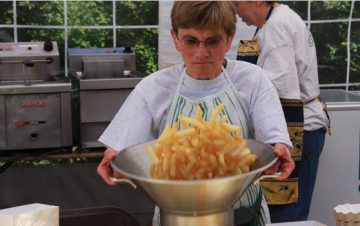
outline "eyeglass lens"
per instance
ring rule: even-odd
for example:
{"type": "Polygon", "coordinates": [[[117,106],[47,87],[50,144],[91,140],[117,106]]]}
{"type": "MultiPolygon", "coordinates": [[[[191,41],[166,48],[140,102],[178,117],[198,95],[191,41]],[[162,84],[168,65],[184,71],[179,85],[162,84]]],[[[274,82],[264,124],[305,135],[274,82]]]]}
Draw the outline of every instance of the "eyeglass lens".
{"type": "Polygon", "coordinates": [[[219,38],[210,38],[203,41],[201,41],[195,38],[191,37],[187,37],[187,38],[180,39],[185,46],[186,48],[195,49],[193,48],[198,48],[202,42],[203,42],[206,48],[208,48],[212,49],[220,47],[223,43],[223,39],[219,38]]]}

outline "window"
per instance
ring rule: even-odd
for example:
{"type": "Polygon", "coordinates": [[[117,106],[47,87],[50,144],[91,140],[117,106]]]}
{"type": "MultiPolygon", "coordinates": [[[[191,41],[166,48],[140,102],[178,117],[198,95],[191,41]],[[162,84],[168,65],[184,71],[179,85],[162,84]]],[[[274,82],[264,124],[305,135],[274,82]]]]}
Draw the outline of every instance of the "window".
{"type": "Polygon", "coordinates": [[[360,0],[353,0],[351,1],[284,1],[281,3],[286,4],[299,14],[309,27],[314,37],[317,49],[318,64],[320,85],[321,88],[336,88],[348,90],[360,90],[360,0]]]}
{"type": "Polygon", "coordinates": [[[0,42],[23,42],[52,40],[58,42],[62,66],[62,70],[66,72],[67,64],[66,58],[68,48],[85,48],[118,47],[131,46],[135,50],[137,58],[137,70],[147,74],[151,73],[157,70],[158,34],[158,1],[117,1],[113,0],[101,1],[14,1],[0,1],[0,42]]]}
{"type": "MultiPolygon", "coordinates": [[[[58,42],[61,54],[62,68],[65,72],[67,66],[66,57],[68,48],[109,47],[117,47],[130,46],[134,48],[137,56],[137,70],[147,74],[158,70],[159,11],[163,10],[165,14],[170,12],[172,3],[153,1],[118,1],[114,0],[96,1],[13,1],[0,1],[0,42],[39,41],[50,39],[58,42]]],[[[284,1],[280,2],[288,5],[300,15],[310,28],[316,43],[318,57],[320,88],[343,88],[347,90],[360,90],[360,0],[350,1],[284,1]]],[[[171,39],[164,39],[161,44],[172,49],[171,39]]],[[[169,33],[168,26],[166,32],[169,33]]]]}

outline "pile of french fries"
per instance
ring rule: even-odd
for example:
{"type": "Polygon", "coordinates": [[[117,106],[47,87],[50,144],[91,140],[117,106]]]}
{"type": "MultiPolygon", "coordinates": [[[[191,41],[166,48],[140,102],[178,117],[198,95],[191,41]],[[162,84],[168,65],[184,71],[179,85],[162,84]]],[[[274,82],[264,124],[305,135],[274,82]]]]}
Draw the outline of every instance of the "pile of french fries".
{"type": "Polygon", "coordinates": [[[147,150],[151,158],[151,162],[149,174],[153,178],[159,179],[186,180],[215,178],[238,174],[245,173],[250,171],[250,167],[257,159],[256,155],[252,154],[248,147],[247,142],[240,134],[241,130],[239,127],[229,124],[226,116],[222,116],[220,120],[216,121],[216,119],[224,108],[224,104],[220,104],[213,112],[209,121],[205,121],[202,117],[202,111],[198,105],[196,109],[196,118],[190,118],[179,115],[178,118],[184,129],[179,131],[179,123],[175,123],[171,128],[168,124],[154,146],[156,147],[147,146],[147,150]]]}

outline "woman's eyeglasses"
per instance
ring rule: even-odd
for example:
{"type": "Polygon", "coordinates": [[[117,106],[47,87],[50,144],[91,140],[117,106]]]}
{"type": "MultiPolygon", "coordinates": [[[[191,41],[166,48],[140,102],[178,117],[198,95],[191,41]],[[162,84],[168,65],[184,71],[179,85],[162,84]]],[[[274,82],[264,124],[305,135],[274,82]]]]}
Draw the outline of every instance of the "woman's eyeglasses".
{"type": "Polygon", "coordinates": [[[219,47],[223,47],[223,44],[226,42],[221,38],[209,38],[203,41],[198,40],[197,38],[191,37],[186,37],[184,38],[178,38],[183,46],[188,49],[191,50],[195,50],[199,47],[201,43],[205,43],[204,44],[207,50],[215,50],[221,48],[219,47]]]}

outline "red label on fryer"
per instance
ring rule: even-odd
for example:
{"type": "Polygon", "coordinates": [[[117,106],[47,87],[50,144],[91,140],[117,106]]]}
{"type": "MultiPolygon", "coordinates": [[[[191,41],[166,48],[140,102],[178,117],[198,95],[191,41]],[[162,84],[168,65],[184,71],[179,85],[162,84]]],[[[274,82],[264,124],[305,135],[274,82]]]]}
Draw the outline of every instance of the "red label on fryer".
{"type": "Polygon", "coordinates": [[[21,108],[29,108],[40,107],[44,107],[46,106],[46,102],[44,101],[26,101],[21,103],[21,108]]]}

